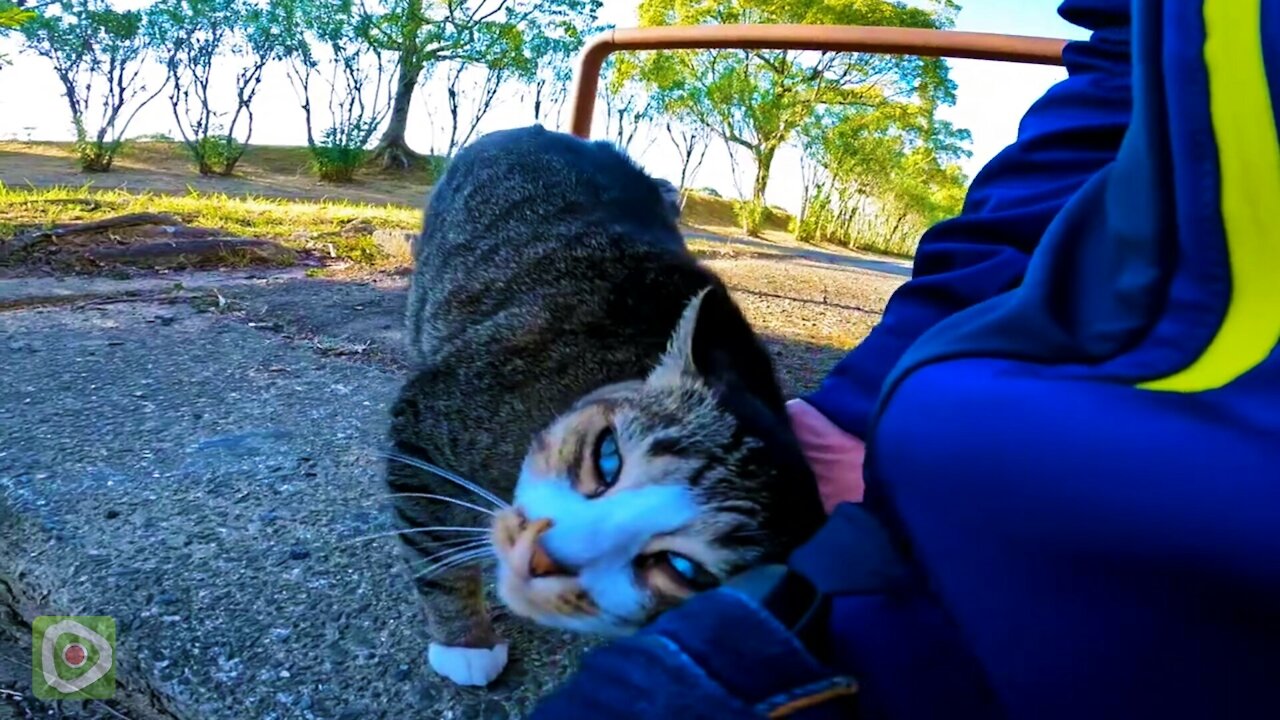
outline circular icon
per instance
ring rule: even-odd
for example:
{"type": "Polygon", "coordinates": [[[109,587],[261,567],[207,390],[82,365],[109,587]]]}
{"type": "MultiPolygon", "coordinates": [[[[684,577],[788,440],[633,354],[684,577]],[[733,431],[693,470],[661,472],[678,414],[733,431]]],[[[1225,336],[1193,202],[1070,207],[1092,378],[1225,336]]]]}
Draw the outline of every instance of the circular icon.
{"type": "MultiPolygon", "coordinates": [[[[46,684],[62,693],[76,693],[96,682],[111,670],[113,663],[113,650],[106,638],[75,620],[68,618],[55,623],[45,630],[42,644],[40,669],[46,684]],[[98,654],[93,666],[87,671],[73,679],[63,679],[57,673],[57,665],[55,661],[55,647],[59,638],[65,634],[72,634],[94,646],[97,650],[98,654]]],[[[61,654],[62,658],[68,665],[72,665],[72,659],[78,658],[81,666],[87,661],[88,653],[83,645],[74,641],[67,644],[61,654]],[[79,646],[79,652],[70,649],[79,646]]]]}
{"type": "Polygon", "coordinates": [[[85,648],[81,645],[77,643],[71,643],[66,646],[63,651],[63,659],[67,665],[73,668],[79,668],[87,660],[88,654],[85,648]]]}

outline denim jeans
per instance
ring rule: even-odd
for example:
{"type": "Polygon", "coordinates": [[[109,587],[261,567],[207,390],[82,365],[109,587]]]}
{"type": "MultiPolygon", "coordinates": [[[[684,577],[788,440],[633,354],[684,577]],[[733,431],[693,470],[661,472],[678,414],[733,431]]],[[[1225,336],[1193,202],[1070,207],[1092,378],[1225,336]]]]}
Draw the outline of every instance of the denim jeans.
{"type": "Polygon", "coordinates": [[[791,720],[832,720],[855,717],[856,681],[822,665],[773,617],[736,589],[722,588],[688,600],[675,612],[668,612],[638,634],[601,647],[588,654],[578,672],[537,706],[531,720],[623,720],[660,718],[664,720],[722,720],[741,718],[787,718],[791,720]]]}

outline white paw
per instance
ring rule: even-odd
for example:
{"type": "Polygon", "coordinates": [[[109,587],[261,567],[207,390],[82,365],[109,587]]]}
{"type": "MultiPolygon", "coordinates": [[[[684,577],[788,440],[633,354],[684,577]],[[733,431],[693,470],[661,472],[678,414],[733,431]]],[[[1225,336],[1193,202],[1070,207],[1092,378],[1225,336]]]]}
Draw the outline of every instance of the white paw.
{"type": "Polygon", "coordinates": [[[500,675],[508,661],[508,643],[502,643],[492,648],[473,648],[446,646],[430,642],[428,650],[429,664],[435,672],[460,685],[484,686],[489,684],[500,675]]]}

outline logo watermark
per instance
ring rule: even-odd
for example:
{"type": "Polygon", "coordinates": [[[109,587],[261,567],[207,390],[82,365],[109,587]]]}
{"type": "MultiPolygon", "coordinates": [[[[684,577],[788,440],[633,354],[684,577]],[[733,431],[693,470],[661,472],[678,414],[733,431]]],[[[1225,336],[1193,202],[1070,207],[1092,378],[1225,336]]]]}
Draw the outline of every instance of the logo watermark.
{"type": "Polygon", "coordinates": [[[37,698],[47,700],[109,699],[114,695],[116,682],[115,659],[116,626],[113,618],[104,616],[39,616],[33,621],[33,691],[37,698]]]}

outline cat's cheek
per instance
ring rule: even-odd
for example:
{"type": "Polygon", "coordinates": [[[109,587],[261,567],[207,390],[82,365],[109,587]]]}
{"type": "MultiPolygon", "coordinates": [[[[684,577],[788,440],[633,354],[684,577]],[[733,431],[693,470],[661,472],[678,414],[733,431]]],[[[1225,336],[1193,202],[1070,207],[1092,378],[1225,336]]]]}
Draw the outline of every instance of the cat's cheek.
{"type": "Polygon", "coordinates": [[[492,648],[476,648],[456,647],[430,643],[428,650],[428,661],[434,671],[458,685],[485,686],[493,682],[501,673],[508,663],[508,643],[502,643],[492,648]]]}

